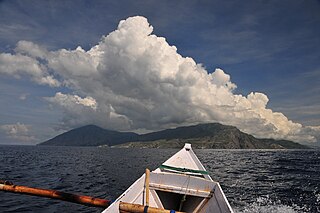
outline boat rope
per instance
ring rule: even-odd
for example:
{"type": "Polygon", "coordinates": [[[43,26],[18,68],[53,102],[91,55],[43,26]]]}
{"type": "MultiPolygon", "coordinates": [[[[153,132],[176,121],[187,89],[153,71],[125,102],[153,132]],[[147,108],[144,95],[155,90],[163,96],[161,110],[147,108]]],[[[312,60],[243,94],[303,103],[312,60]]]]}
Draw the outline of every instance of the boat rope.
{"type": "Polygon", "coordinates": [[[179,207],[179,211],[181,211],[184,203],[186,200],[187,192],[189,187],[190,179],[190,175],[187,180],[187,186],[185,192],[186,193],[182,196],[179,207]]]}
{"type": "Polygon", "coordinates": [[[181,211],[183,206],[183,204],[186,200],[186,196],[187,196],[185,193],[181,199],[179,207],[179,211],[181,211]]]}
{"type": "Polygon", "coordinates": [[[206,171],[202,170],[196,170],[184,168],[169,166],[163,164],[158,168],[163,169],[167,169],[176,171],[180,172],[184,172],[185,174],[185,172],[194,173],[206,175],[210,174],[206,171]]]}

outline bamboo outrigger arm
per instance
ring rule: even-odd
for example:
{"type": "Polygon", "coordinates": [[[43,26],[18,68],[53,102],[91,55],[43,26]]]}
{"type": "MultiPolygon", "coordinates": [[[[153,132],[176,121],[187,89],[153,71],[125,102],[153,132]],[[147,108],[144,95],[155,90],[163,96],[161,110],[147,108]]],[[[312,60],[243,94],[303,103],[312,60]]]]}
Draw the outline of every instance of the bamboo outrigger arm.
{"type": "Polygon", "coordinates": [[[87,196],[71,194],[72,193],[67,193],[54,190],[47,189],[33,188],[24,186],[14,185],[13,183],[6,181],[1,181],[0,179],[0,191],[4,191],[9,192],[23,194],[50,198],[60,200],[76,203],[81,204],[88,206],[107,208],[111,203],[111,201],[87,196]]]}
{"type": "Polygon", "coordinates": [[[171,210],[162,209],[151,207],[146,206],[137,204],[133,204],[124,202],[120,202],[119,207],[120,213],[145,213],[143,212],[152,213],[173,213],[171,212],[178,213],[184,213],[186,212],[182,212],[171,210]]]}
{"type": "MultiPolygon", "coordinates": [[[[67,193],[54,190],[47,189],[33,188],[24,186],[14,185],[12,182],[0,180],[0,191],[10,192],[14,193],[31,195],[34,196],[45,197],[60,200],[76,203],[88,206],[107,208],[111,203],[111,201],[87,196],[71,194],[72,193],[67,193]]],[[[168,210],[151,207],[148,207],[143,205],[121,202],[119,208],[120,212],[127,213],[145,213],[143,212],[152,213],[169,213],[173,211],[168,210]],[[146,210],[147,207],[147,212],[146,210]]],[[[180,212],[174,211],[176,213],[184,213],[180,212]]]]}

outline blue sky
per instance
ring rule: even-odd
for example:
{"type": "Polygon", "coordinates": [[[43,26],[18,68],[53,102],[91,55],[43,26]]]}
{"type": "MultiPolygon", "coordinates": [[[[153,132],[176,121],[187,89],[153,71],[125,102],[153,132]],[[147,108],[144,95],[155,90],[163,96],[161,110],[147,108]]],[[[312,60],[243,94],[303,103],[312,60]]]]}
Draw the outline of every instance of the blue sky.
{"type": "MultiPolygon", "coordinates": [[[[180,56],[191,57],[197,63],[201,64],[211,74],[216,68],[220,68],[231,77],[231,81],[238,86],[232,93],[246,96],[252,92],[259,92],[267,95],[269,100],[267,108],[275,112],[282,112],[288,119],[305,126],[320,126],[320,1],[314,0],[304,1],[300,0],[264,1],[255,0],[249,1],[89,1],[30,1],[2,0],[0,4],[0,53],[14,54],[18,41],[29,41],[42,47],[49,51],[56,51],[62,49],[73,50],[80,46],[86,51],[99,42],[103,35],[107,35],[118,28],[119,21],[134,16],[144,16],[153,27],[153,34],[166,38],[169,45],[175,45],[180,56]]],[[[61,127],[61,123],[67,116],[64,110],[48,103],[44,97],[52,97],[58,93],[78,95],[83,98],[89,95],[82,91],[66,86],[54,87],[36,84],[23,74],[18,78],[3,71],[0,76],[0,124],[3,128],[0,132],[0,144],[34,144],[50,138],[70,128],[82,124],[89,124],[89,120],[61,127]],[[19,124],[24,137],[13,137],[11,126],[19,124]]],[[[137,125],[134,129],[142,129],[147,127],[137,125]]],[[[171,127],[180,123],[175,122],[171,127]]]]}

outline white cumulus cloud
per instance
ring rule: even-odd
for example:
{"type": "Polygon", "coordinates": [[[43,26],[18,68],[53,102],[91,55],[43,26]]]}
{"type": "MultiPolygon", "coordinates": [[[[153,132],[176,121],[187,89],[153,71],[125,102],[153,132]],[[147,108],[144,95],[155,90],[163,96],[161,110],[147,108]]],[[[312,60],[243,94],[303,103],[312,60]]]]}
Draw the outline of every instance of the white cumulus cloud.
{"type": "Polygon", "coordinates": [[[9,53],[1,53],[0,56],[0,73],[3,74],[12,76],[19,79],[24,76],[28,76],[29,77],[35,82],[42,85],[48,85],[54,87],[60,86],[60,82],[57,80],[51,75],[47,73],[45,65],[43,65],[36,59],[29,56],[18,53],[14,55],[9,53]]]}
{"type": "Polygon", "coordinates": [[[7,136],[7,137],[18,141],[25,142],[31,142],[36,140],[34,136],[30,133],[31,126],[29,125],[22,124],[18,122],[19,123],[13,124],[0,125],[0,130],[2,130],[7,136]]]}
{"type": "Polygon", "coordinates": [[[106,126],[106,121],[110,122],[120,130],[125,130],[130,128],[130,124],[127,123],[127,119],[124,118],[124,116],[118,115],[114,110],[111,105],[104,105],[100,106],[93,97],[88,97],[82,98],[77,95],[63,94],[59,92],[53,97],[46,97],[45,99],[55,107],[57,106],[64,111],[65,116],[62,121],[60,128],[63,129],[67,129],[70,127],[79,126],[85,124],[95,124],[101,126],[106,126]]]}
{"type": "Polygon", "coordinates": [[[259,137],[266,137],[286,139],[308,142],[316,141],[320,131],[318,127],[305,127],[288,119],[284,114],[266,108],[269,100],[266,94],[253,92],[246,96],[233,93],[237,85],[231,81],[231,77],[219,68],[210,74],[201,64],[196,63],[192,58],[182,56],[177,52],[177,48],[168,44],[165,38],[152,34],[153,28],[148,22],[146,18],[137,16],[129,18],[120,22],[116,30],[103,37],[99,43],[86,52],[81,46],[73,50],[62,49],[54,51],[48,51],[34,43],[23,41],[18,43],[15,55],[4,53],[0,55],[0,63],[5,65],[0,65],[0,72],[15,76],[28,75],[37,83],[53,86],[65,86],[72,90],[74,94],[64,94],[59,92],[53,97],[45,98],[49,103],[62,109],[64,113],[61,125],[68,128],[86,124],[96,124],[106,128],[121,130],[134,130],[143,129],[149,131],[191,124],[207,122],[217,122],[236,126],[241,130],[259,137]]]}

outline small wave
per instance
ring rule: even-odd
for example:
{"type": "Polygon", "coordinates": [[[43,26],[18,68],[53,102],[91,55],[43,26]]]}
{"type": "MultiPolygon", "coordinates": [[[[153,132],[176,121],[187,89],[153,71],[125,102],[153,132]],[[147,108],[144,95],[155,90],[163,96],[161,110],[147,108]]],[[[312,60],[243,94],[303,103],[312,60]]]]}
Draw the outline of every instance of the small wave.
{"type": "Polygon", "coordinates": [[[318,203],[320,203],[320,193],[315,195],[316,197],[317,204],[318,203]]]}
{"type": "Polygon", "coordinates": [[[234,209],[234,213],[269,213],[305,213],[310,212],[304,207],[300,207],[294,204],[291,206],[285,205],[280,203],[282,202],[278,201],[273,201],[268,197],[259,197],[255,202],[248,204],[243,207],[234,209]]]}

